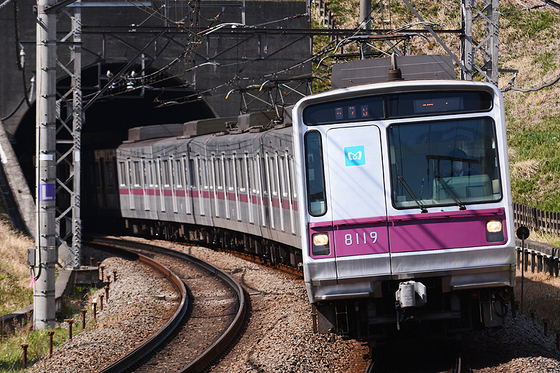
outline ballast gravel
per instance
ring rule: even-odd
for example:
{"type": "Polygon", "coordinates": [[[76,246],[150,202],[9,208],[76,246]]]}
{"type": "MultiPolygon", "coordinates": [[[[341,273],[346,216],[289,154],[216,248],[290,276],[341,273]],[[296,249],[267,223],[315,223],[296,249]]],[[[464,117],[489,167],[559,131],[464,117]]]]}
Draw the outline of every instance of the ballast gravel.
{"type": "MultiPolygon", "coordinates": [[[[232,347],[206,371],[211,372],[345,372],[364,372],[369,362],[365,358],[369,349],[360,342],[343,340],[334,336],[313,334],[311,323],[311,310],[302,280],[241,259],[229,254],[198,247],[192,247],[161,241],[149,241],[152,244],[175,249],[198,257],[226,271],[244,287],[250,296],[250,317],[242,335],[232,347]]],[[[172,315],[179,301],[172,285],[144,265],[118,258],[107,258],[103,260],[106,273],[118,270],[118,281],[111,285],[109,304],[104,304],[104,311],[98,313],[96,326],[92,325],[91,311],[88,311],[88,329],[56,349],[54,355],[36,363],[30,372],[96,372],[130,351],[158,330],[172,315]]],[[[539,323],[519,313],[516,318],[508,317],[503,328],[466,333],[464,337],[465,355],[472,373],[522,372],[560,372],[560,354],[556,347],[556,335],[550,332],[547,337],[539,323]]],[[[129,236],[130,240],[143,241],[129,236]]]]}
{"type": "MultiPolygon", "coordinates": [[[[61,373],[96,372],[110,365],[139,346],[162,328],[173,315],[179,304],[179,298],[173,285],[161,274],[142,263],[115,257],[102,258],[102,253],[92,251],[91,255],[103,264],[105,274],[109,274],[113,281],[113,271],[117,272],[117,281],[109,283],[109,302],[105,296],[105,289],[101,288],[84,299],[79,306],[88,310],[86,314],[86,329],[82,331],[81,315],[77,315],[74,319],[72,340],[67,339],[64,344],[53,351],[53,355],[35,363],[29,372],[57,372],[61,373]],[[91,303],[94,298],[97,302],[97,316],[94,322],[91,303]],[[104,294],[103,311],[100,310],[100,294],[104,294]]],[[[64,328],[63,334],[68,338],[68,323],[63,322],[56,326],[64,328]]]]}

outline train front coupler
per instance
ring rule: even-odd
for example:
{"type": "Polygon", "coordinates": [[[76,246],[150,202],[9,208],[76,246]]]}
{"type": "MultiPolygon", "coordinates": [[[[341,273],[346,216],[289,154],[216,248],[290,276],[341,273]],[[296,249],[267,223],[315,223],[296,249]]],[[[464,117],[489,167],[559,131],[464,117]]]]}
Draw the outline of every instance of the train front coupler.
{"type": "Polygon", "coordinates": [[[398,289],[395,293],[396,302],[395,302],[397,325],[397,330],[400,330],[400,326],[401,322],[411,321],[413,320],[419,322],[421,321],[413,315],[407,315],[407,310],[411,310],[423,307],[427,302],[427,295],[426,286],[420,282],[414,281],[407,281],[405,282],[401,282],[398,289]]]}

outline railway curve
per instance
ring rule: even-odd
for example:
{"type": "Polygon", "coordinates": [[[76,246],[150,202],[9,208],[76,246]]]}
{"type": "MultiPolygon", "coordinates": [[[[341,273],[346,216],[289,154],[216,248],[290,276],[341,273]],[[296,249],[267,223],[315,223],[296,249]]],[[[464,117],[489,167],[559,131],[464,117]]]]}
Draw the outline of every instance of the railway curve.
{"type": "Polygon", "coordinates": [[[96,248],[109,247],[113,250],[122,250],[131,251],[144,262],[156,267],[176,284],[181,291],[183,300],[174,316],[163,329],[131,353],[100,372],[106,373],[119,372],[166,371],[171,364],[173,371],[186,373],[199,372],[221,353],[235,337],[241,328],[245,318],[246,308],[245,294],[241,286],[225,272],[193,256],[152,245],[107,238],[95,238],[86,244],[96,248]],[[213,298],[219,302],[235,302],[235,312],[225,321],[216,326],[214,320],[223,318],[221,314],[207,317],[208,322],[199,322],[202,317],[193,301],[187,313],[187,292],[206,292],[211,295],[205,299],[213,298]],[[226,286],[229,294],[219,299],[215,296],[217,287],[224,294],[226,286]],[[196,270],[193,266],[203,269],[194,276],[192,274],[196,270]],[[166,364],[165,368],[157,367],[161,364],[166,364]],[[219,329],[214,332],[202,332],[210,330],[219,329]],[[197,346],[193,348],[191,344],[195,342],[197,346]],[[192,322],[193,317],[200,319],[192,322]],[[189,285],[187,290],[183,282],[189,285]],[[192,340],[185,342],[189,338],[197,340],[192,340]],[[165,260],[164,257],[173,258],[165,260]]]}

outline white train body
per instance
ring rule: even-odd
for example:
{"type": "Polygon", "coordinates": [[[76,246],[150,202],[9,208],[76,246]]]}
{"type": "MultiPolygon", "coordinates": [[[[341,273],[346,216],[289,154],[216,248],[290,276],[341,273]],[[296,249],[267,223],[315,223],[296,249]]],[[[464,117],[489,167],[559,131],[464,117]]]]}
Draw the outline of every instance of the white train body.
{"type": "Polygon", "coordinates": [[[411,315],[417,321],[439,319],[464,319],[471,297],[479,297],[481,314],[477,316],[487,327],[502,323],[503,308],[515,279],[515,251],[504,112],[501,93],[494,87],[483,83],[452,81],[412,81],[386,83],[342,89],[305,97],[293,109],[294,148],[300,189],[300,225],[305,282],[310,302],[318,306],[320,321],[319,329],[347,332],[361,328],[340,320],[352,316],[357,324],[368,325],[399,322],[411,315]],[[399,289],[407,283],[421,285],[415,296],[421,301],[403,305],[399,289]],[[452,175],[453,166],[459,171],[458,176],[452,175]],[[430,308],[430,302],[441,303],[430,308]]]}

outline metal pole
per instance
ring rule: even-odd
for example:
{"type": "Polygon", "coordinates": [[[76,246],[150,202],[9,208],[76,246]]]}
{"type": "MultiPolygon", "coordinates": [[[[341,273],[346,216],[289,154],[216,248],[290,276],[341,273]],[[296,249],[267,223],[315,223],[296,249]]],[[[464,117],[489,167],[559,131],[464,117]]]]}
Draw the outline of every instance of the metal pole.
{"type": "MultiPolygon", "coordinates": [[[[369,32],[371,29],[371,0],[360,0],[360,28],[369,32]]],[[[364,59],[363,55],[369,53],[370,49],[365,42],[360,45],[362,53],[362,59],[364,59]]]]}
{"type": "Polygon", "coordinates": [[[46,13],[46,8],[55,4],[55,0],[37,0],[36,65],[37,86],[36,105],[36,194],[37,216],[37,257],[38,271],[35,277],[33,322],[36,329],[54,329],[55,317],[55,272],[54,267],[56,260],[55,256],[56,248],[55,244],[56,176],[55,142],[56,136],[56,118],[55,114],[56,92],[56,13],[46,13]]]}
{"type": "MultiPolygon", "coordinates": [[[[80,264],[81,258],[82,238],[81,234],[82,230],[81,211],[81,136],[83,121],[82,92],[81,89],[81,53],[82,49],[81,42],[81,8],[77,6],[72,20],[73,38],[74,44],[71,53],[74,64],[74,73],[72,77],[73,107],[73,129],[72,133],[74,141],[73,158],[72,160],[74,181],[73,186],[73,193],[71,194],[72,212],[72,239],[71,260],[73,268],[78,268],[80,264]]],[[[81,0],[76,1],[81,4],[81,0]]]]}
{"type": "Polygon", "coordinates": [[[487,62],[487,68],[488,82],[497,86],[498,84],[498,58],[499,48],[498,44],[499,36],[499,0],[486,0],[487,13],[488,17],[487,28],[487,32],[489,39],[487,48],[490,61],[487,62]]]}
{"type": "Polygon", "coordinates": [[[521,286],[521,296],[520,307],[521,313],[523,313],[524,297],[524,282],[525,262],[525,241],[526,240],[522,239],[522,256],[521,254],[522,260],[522,267],[521,286]]]}
{"type": "Polygon", "coordinates": [[[461,61],[464,65],[466,69],[461,69],[461,80],[472,80],[473,51],[472,34],[472,10],[474,2],[473,0],[463,0],[461,6],[462,27],[464,31],[464,35],[461,38],[461,61]]]}

